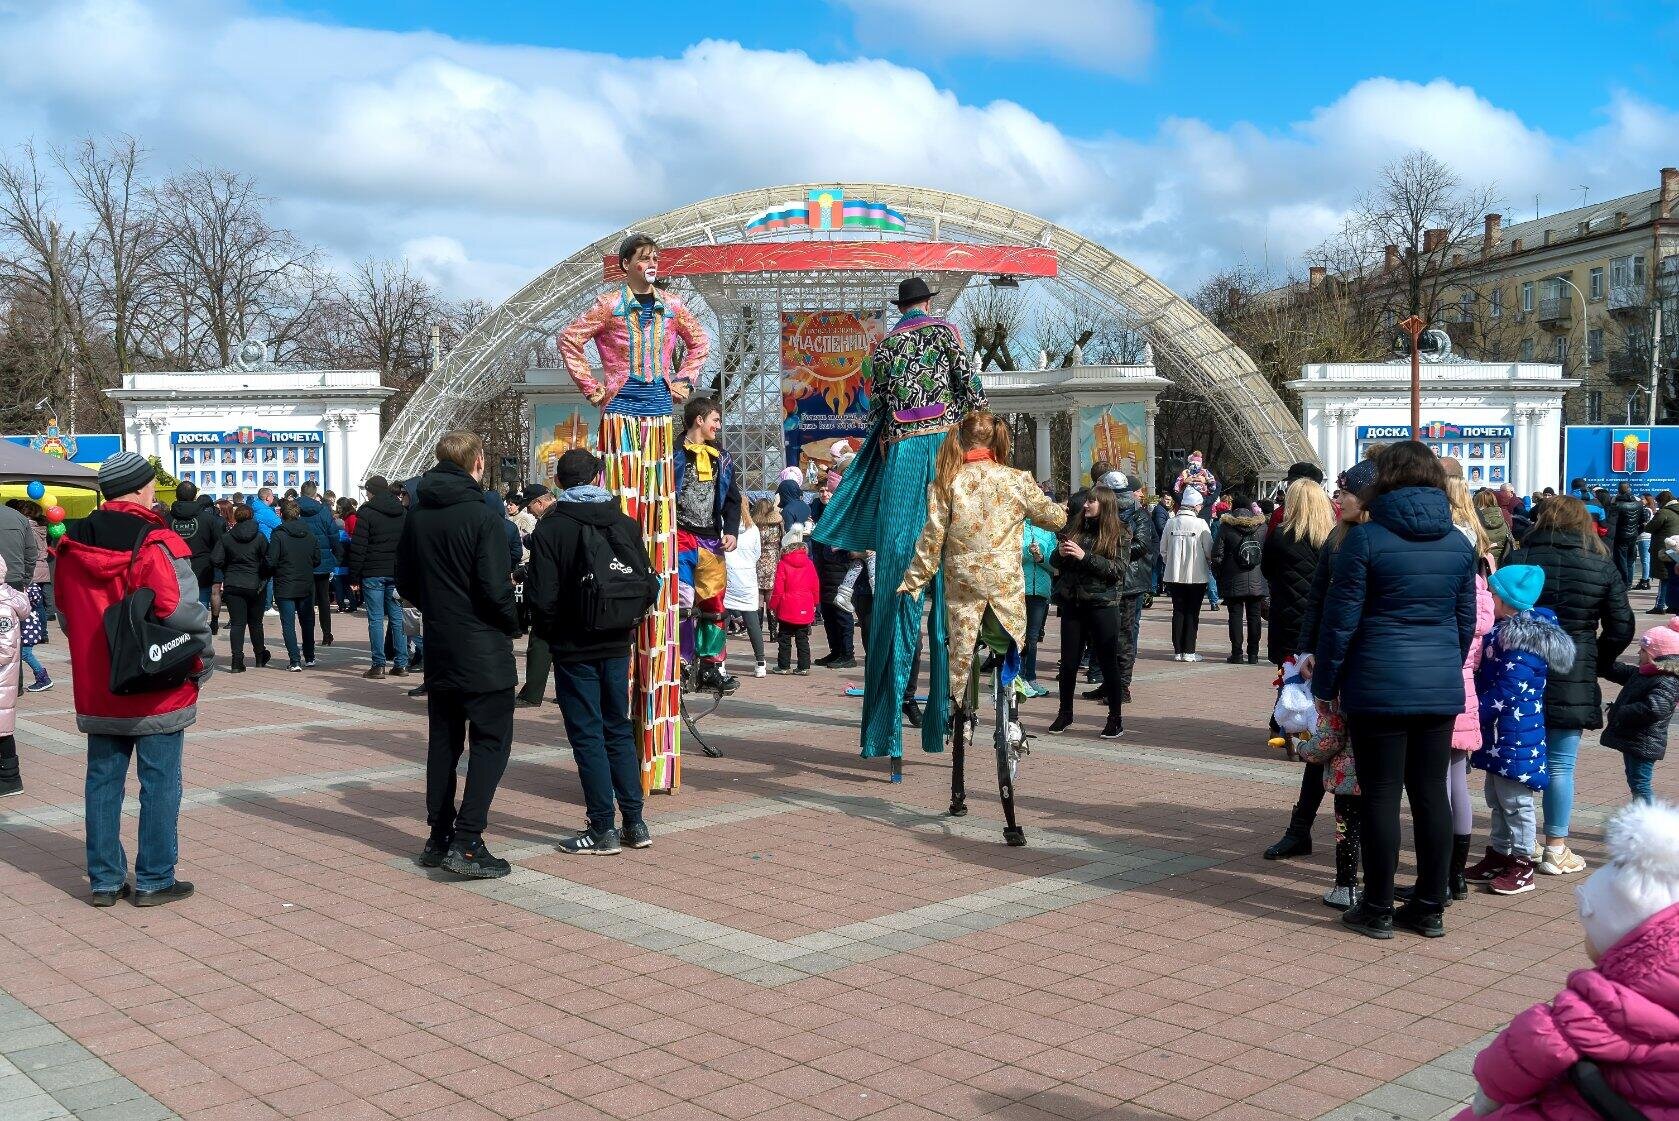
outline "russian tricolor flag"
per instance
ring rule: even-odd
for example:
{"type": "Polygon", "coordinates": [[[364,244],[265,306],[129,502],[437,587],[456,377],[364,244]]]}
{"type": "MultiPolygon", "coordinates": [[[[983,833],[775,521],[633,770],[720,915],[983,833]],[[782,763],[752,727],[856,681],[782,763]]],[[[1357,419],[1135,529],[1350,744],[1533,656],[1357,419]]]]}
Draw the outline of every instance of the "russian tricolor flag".
{"type": "Polygon", "coordinates": [[[1612,432],[1611,471],[1618,473],[1648,473],[1652,430],[1648,428],[1614,428],[1612,432]]]}

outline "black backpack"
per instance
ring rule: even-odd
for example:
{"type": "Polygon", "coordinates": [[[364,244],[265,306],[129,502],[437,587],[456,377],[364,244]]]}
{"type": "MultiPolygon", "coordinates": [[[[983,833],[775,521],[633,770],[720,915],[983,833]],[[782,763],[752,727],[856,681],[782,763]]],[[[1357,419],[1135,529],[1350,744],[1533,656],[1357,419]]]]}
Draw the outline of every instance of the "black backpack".
{"type": "MultiPolygon", "coordinates": [[[[171,690],[185,682],[193,671],[194,660],[206,650],[201,640],[193,634],[163,625],[154,618],[155,592],[151,587],[134,587],[105,611],[103,618],[110,656],[110,692],[119,696],[171,690]]],[[[129,569],[147,543],[149,535],[144,533],[131,554],[129,569]]]]}
{"type": "Polygon", "coordinates": [[[621,545],[599,527],[579,521],[579,573],[574,602],[576,620],[585,630],[605,632],[621,631],[635,626],[656,601],[660,586],[659,578],[653,574],[640,541],[621,545]]]}
{"type": "Polygon", "coordinates": [[[1262,547],[1256,534],[1251,534],[1244,537],[1237,547],[1235,556],[1238,568],[1245,571],[1258,567],[1261,561],[1262,553],[1262,547]]]}

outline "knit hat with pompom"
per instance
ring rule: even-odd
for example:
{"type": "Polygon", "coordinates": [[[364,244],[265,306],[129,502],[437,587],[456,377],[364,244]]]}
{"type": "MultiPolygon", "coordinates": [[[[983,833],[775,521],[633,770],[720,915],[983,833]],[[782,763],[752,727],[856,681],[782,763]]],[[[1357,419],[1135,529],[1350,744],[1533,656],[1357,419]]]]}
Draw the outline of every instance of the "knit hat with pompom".
{"type": "Polygon", "coordinates": [[[1668,803],[1635,801],[1613,814],[1606,827],[1606,840],[1611,859],[1575,889],[1582,924],[1595,949],[1603,954],[1651,917],[1679,902],[1679,809],[1668,803]]]}

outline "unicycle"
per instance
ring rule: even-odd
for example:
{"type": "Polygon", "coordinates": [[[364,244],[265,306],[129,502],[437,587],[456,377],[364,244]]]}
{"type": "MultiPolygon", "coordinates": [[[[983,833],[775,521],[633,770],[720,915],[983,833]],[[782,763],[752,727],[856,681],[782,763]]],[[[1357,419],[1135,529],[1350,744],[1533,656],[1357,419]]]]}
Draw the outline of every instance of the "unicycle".
{"type": "MultiPolygon", "coordinates": [[[[711,744],[700,734],[698,721],[714,713],[729,692],[701,680],[692,663],[683,662],[680,667],[679,704],[680,717],[689,734],[707,757],[720,758],[724,754],[711,744]],[[690,696],[696,698],[694,705],[690,704],[690,696]]],[[[693,618],[700,624],[718,621],[717,615],[688,608],[679,608],[679,618],[693,618]]]]}
{"type": "Polygon", "coordinates": [[[1023,828],[1017,824],[1014,803],[1014,791],[1021,756],[1030,752],[1018,716],[1018,697],[1013,683],[1003,684],[1004,655],[998,653],[982,639],[976,646],[966,689],[952,716],[952,742],[953,746],[952,795],[948,815],[959,817],[968,814],[965,799],[965,756],[967,747],[977,741],[981,733],[980,676],[990,673],[992,700],[989,724],[996,761],[999,792],[1005,819],[1004,840],[1010,847],[1019,847],[1026,843],[1023,828]]]}

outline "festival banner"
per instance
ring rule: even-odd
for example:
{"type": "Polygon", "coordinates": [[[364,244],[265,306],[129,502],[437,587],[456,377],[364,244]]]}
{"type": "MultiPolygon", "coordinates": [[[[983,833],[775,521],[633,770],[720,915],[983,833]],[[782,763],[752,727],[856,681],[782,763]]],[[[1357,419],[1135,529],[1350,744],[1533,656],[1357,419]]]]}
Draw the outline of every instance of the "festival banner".
{"type": "MultiPolygon", "coordinates": [[[[1147,466],[1146,432],[1146,408],[1141,402],[1084,407],[1079,410],[1080,477],[1071,481],[1074,488],[1090,484],[1089,472],[1094,463],[1103,460],[1128,476],[1141,475],[1147,466]]],[[[1153,479],[1145,479],[1145,486],[1153,490],[1153,479]]]]}
{"type": "Polygon", "coordinates": [[[579,405],[544,403],[534,407],[531,443],[531,459],[533,480],[555,488],[558,459],[566,452],[575,448],[596,451],[600,409],[586,403],[579,405]]]}
{"type": "Polygon", "coordinates": [[[854,312],[827,310],[782,313],[781,348],[783,423],[789,463],[798,463],[800,447],[809,442],[865,435],[868,398],[862,375],[864,365],[885,334],[884,317],[879,309],[854,312]]]}

